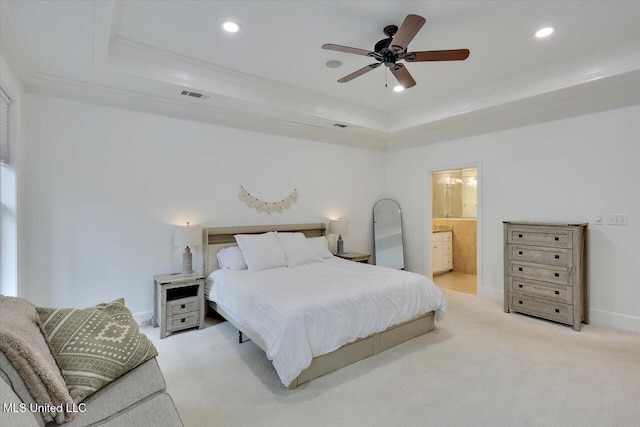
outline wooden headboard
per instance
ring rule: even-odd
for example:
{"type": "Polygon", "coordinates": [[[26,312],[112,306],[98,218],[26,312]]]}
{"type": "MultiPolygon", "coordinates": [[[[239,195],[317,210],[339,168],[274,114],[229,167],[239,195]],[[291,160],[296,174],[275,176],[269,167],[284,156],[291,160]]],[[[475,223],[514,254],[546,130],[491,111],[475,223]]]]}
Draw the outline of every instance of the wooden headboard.
{"type": "Polygon", "coordinates": [[[306,237],[315,237],[325,235],[326,224],[322,223],[306,223],[304,224],[259,225],[251,226],[217,227],[203,228],[203,272],[207,276],[213,271],[218,269],[218,265],[216,255],[218,251],[226,247],[233,246],[237,246],[234,235],[239,234],[259,234],[271,231],[286,232],[300,232],[304,233],[306,237]]]}

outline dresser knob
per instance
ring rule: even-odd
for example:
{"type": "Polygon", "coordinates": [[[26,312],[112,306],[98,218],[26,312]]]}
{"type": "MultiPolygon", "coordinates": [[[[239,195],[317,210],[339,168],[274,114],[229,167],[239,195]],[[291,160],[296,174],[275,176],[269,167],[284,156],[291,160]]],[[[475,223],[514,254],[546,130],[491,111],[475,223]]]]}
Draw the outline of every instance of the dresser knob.
{"type": "Polygon", "coordinates": [[[556,259],[560,259],[560,255],[555,255],[554,258],[556,259]]]}
{"type": "Polygon", "coordinates": [[[560,310],[556,308],[555,311],[556,313],[560,313],[560,310]]]}
{"type": "Polygon", "coordinates": [[[523,288],[523,284],[519,284],[518,286],[519,288],[523,288]]]}
{"type": "Polygon", "coordinates": [[[519,300],[519,304],[523,304],[523,301],[519,300]]]}
{"type": "Polygon", "coordinates": [[[559,241],[559,237],[555,237],[555,241],[559,241]]]}
{"type": "Polygon", "coordinates": [[[182,320],[181,318],[181,323],[183,323],[187,320],[184,318],[182,320]]]}
{"type": "Polygon", "coordinates": [[[524,236],[521,234],[519,234],[518,237],[521,238],[524,236]]]}
{"type": "Polygon", "coordinates": [[[561,275],[558,273],[554,273],[555,277],[559,277],[561,275]]]}
{"type": "Polygon", "coordinates": [[[519,266],[518,271],[523,271],[523,269],[524,268],[520,267],[519,266]]]}
{"type": "Polygon", "coordinates": [[[181,309],[183,309],[187,306],[184,304],[183,304],[181,305],[181,309]]]}
{"type": "Polygon", "coordinates": [[[560,293],[560,292],[556,290],[555,293],[555,295],[559,295],[560,293]]]}
{"type": "Polygon", "coordinates": [[[518,252],[519,255],[523,255],[523,252],[521,251],[518,252]]]}

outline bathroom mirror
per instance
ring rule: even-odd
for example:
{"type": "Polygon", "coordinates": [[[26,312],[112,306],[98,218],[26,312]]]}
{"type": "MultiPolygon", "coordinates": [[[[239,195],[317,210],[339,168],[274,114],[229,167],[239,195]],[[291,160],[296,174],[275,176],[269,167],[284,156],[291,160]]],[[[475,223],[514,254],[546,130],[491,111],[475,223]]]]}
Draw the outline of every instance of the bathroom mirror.
{"type": "Polygon", "coordinates": [[[401,209],[399,205],[396,201],[389,199],[381,199],[375,203],[373,210],[374,236],[374,264],[397,269],[404,269],[404,257],[401,209]]]}

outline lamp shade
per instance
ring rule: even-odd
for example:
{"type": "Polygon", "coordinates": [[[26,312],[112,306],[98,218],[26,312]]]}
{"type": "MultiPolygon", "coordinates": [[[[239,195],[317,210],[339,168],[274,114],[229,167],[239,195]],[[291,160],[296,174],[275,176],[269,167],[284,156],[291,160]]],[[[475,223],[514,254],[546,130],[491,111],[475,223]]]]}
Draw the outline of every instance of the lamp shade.
{"type": "Polygon", "coordinates": [[[180,247],[191,247],[200,246],[202,241],[202,228],[198,226],[181,226],[175,228],[174,241],[175,246],[180,247]]]}
{"type": "Polygon", "coordinates": [[[332,234],[344,235],[348,234],[348,220],[344,219],[337,219],[339,220],[334,220],[330,221],[329,233],[332,234]]]}

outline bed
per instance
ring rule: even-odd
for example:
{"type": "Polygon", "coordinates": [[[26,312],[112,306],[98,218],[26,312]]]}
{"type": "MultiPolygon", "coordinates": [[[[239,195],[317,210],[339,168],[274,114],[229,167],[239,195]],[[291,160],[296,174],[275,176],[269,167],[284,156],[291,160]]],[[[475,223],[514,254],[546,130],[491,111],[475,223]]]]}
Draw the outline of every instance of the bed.
{"type": "Polygon", "coordinates": [[[441,319],[447,309],[444,297],[432,281],[417,274],[357,263],[330,256],[322,261],[291,267],[284,267],[255,272],[218,269],[216,255],[220,249],[236,245],[235,234],[261,234],[269,231],[302,233],[308,238],[324,236],[325,224],[319,223],[269,226],[221,227],[204,229],[204,270],[208,276],[205,294],[210,308],[228,321],[263,350],[272,362],[283,384],[292,390],[301,384],[433,330],[435,318],[441,319]]]}

